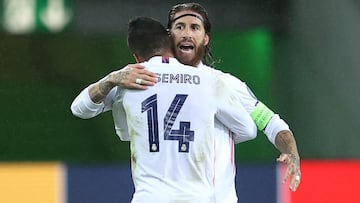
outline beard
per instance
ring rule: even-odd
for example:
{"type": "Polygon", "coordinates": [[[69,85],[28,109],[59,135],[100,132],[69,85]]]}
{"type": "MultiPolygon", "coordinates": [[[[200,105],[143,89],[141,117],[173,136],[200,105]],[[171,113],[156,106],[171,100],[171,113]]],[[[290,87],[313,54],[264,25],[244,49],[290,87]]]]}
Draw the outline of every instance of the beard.
{"type": "Polygon", "coordinates": [[[202,42],[193,48],[190,52],[186,52],[182,51],[179,47],[176,47],[175,54],[177,59],[183,64],[192,66],[197,67],[198,65],[204,57],[205,55],[205,51],[206,47],[204,41],[202,41],[202,42]]]}

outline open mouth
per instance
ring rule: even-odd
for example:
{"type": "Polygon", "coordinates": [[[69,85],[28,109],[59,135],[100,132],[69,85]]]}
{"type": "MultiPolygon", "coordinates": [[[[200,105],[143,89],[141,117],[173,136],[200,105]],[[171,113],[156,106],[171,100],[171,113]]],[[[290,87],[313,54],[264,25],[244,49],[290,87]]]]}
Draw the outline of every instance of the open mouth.
{"type": "Polygon", "coordinates": [[[186,53],[187,52],[192,52],[194,50],[194,46],[192,44],[188,43],[184,43],[180,45],[179,48],[181,51],[186,53]]]}
{"type": "Polygon", "coordinates": [[[195,48],[193,46],[189,45],[183,45],[179,47],[181,48],[180,49],[184,51],[187,51],[192,50],[195,48]]]}

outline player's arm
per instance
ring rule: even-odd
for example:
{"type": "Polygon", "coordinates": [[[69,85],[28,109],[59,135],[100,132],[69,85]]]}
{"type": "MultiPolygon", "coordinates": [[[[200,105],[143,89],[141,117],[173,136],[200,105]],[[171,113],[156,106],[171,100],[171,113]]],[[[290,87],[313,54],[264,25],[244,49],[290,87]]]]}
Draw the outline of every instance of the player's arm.
{"type": "Polygon", "coordinates": [[[300,183],[301,178],[300,163],[300,158],[297,147],[295,139],[292,133],[288,131],[280,131],[276,137],[275,140],[275,144],[278,149],[282,154],[280,156],[277,160],[278,162],[287,164],[288,166],[283,181],[284,183],[290,177],[291,177],[289,186],[290,190],[295,191],[296,191],[300,183]]]}
{"type": "Polygon", "coordinates": [[[157,81],[156,75],[153,73],[147,70],[140,64],[130,64],[125,67],[119,70],[112,72],[94,84],[89,88],[89,94],[91,99],[96,103],[101,103],[106,97],[112,88],[118,86],[123,89],[134,89],[145,90],[149,86],[153,86],[157,81]]]}
{"type": "Polygon", "coordinates": [[[216,114],[216,118],[233,132],[236,137],[242,141],[247,141],[255,138],[257,134],[257,130],[256,125],[239,100],[234,96],[234,92],[231,87],[227,85],[226,81],[224,81],[225,77],[217,76],[217,90],[219,90],[217,94],[217,98],[218,98],[217,102],[218,110],[216,114]],[[242,136],[236,136],[240,134],[242,136]]]}
{"type": "Polygon", "coordinates": [[[296,190],[300,182],[301,175],[300,170],[300,157],[297,148],[296,142],[294,137],[286,122],[282,119],[264,104],[258,100],[245,83],[234,77],[228,74],[226,81],[236,90],[238,98],[244,106],[255,122],[257,126],[258,130],[263,131],[269,140],[281,153],[280,157],[276,160],[279,162],[286,163],[288,166],[286,174],[284,180],[291,176],[290,187],[292,191],[296,190]]]}
{"type": "Polygon", "coordinates": [[[74,100],[71,105],[71,108],[72,114],[80,118],[87,119],[92,118],[98,115],[103,112],[107,111],[111,109],[111,106],[115,96],[116,90],[116,88],[114,88],[110,91],[105,99],[100,103],[96,103],[90,98],[89,91],[90,86],[84,89],[74,100]]]}
{"type": "Polygon", "coordinates": [[[156,81],[156,77],[155,74],[149,71],[145,70],[143,65],[137,64],[131,64],[119,70],[112,72],[97,82],[90,85],[81,92],[75,99],[72,103],[71,108],[72,113],[76,116],[84,119],[91,118],[96,116],[102,112],[110,110],[112,103],[114,99],[117,87],[125,89],[146,89],[150,85],[154,85],[156,81]],[[140,79],[142,80],[141,84],[135,83],[136,79],[140,79]]]}
{"type": "Polygon", "coordinates": [[[287,131],[291,132],[286,122],[282,119],[263,103],[257,99],[248,86],[243,82],[237,78],[229,74],[221,74],[227,84],[227,86],[231,87],[235,91],[234,96],[244,107],[247,112],[252,118],[256,124],[258,130],[264,132],[270,142],[276,146],[275,139],[279,132],[283,131],[287,131]]]}

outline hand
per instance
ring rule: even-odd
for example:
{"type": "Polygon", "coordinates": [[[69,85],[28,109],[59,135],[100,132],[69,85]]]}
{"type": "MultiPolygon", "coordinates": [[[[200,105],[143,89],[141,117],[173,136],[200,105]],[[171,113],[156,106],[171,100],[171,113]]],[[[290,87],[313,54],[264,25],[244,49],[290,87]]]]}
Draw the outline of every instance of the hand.
{"type": "Polygon", "coordinates": [[[277,160],[277,162],[283,163],[287,164],[287,169],[285,175],[285,176],[282,182],[283,182],[284,184],[291,175],[291,179],[289,187],[292,192],[296,191],[300,183],[301,179],[300,164],[300,158],[292,154],[281,154],[277,160]]]}
{"type": "Polygon", "coordinates": [[[125,89],[136,89],[143,90],[147,89],[148,86],[152,86],[156,84],[157,80],[156,74],[144,69],[144,66],[143,66],[139,64],[130,64],[120,70],[116,71],[115,71],[111,73],[113,82],[117,85],[120,86],[125,89]]]}

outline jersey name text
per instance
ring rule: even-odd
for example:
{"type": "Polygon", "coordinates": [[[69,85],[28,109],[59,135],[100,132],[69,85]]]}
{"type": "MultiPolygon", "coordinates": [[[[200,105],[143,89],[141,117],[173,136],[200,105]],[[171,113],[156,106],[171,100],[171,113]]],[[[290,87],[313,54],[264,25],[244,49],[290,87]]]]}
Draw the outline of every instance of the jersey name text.
{"type": "Polygon", "coordinates": [[[184,74],[179,74],[165,73],[159,74],[161,73],[155,73],[157,74],[158,82],[165,83],[177,83],[190,84],[194,84],[196,85],[200,84],[200,76],[196,75],[184,74]]]}

